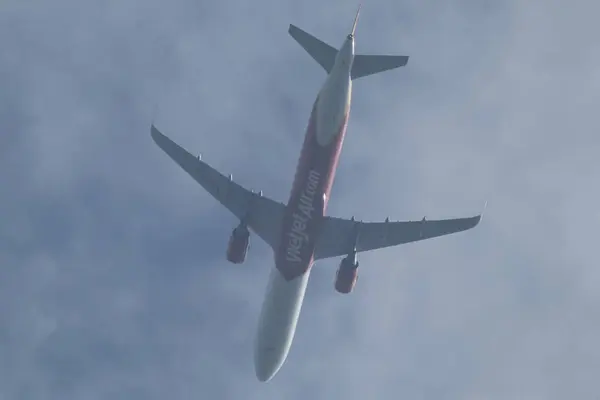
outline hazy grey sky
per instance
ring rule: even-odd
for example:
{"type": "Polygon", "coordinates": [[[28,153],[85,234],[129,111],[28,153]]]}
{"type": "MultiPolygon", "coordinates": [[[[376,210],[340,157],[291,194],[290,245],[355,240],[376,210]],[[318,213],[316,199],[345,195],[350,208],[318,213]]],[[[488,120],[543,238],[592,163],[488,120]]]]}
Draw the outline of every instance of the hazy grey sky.
{"type": "Polygon", "coordinates": [[[163,132],[246,186],[286,201],[311,106],[325,73],[286,33],[291,22],[337,47],[351,26],[356,4],[345,1],[124,1],[6,1],[0,8],[0,398],[13,399],[405,399],[594,399],[599,394],[600,270],[596,260],[600,170],[598,122],[600,6],[591,1],[369,1],[364,4],[356,36],[358,52],[411,55],[407,67],[357,81],[348,132],[329,211],[333,215],[366,219],[401,219],[453,217],[477,213],[490,200],[482,225],[467,233],[362,255],[358,288],[347,297],[332,289],[337,260],[315,264],[294,344],[282,371],[266,386],[255,379],[252,360],[253,337],[272,256],[267,246],[254,237],[247,264],[232,267],[223,254],[236,221],[155,146],[148,133],[155,103],[159,106],[155,121],[163,132]]]}

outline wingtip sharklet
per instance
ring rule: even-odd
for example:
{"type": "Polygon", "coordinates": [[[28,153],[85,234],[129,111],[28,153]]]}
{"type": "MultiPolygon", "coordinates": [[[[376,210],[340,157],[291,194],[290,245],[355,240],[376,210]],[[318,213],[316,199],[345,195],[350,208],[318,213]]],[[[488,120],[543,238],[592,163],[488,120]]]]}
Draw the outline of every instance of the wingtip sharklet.
{"type": "Polygon", "coordinates": [[[155,103],[153,107],[152,114],[152,124],[153,126],[155,122],[158,114],[158,104],[155,103]]]}
{"type": "Polygon", "coordinates": [[[484,215],[487,208],[488,203],[487,199],[484,203],[483,209],[479,216],[479,220],[478,223],[480,223],[483,218],[484,215]]]}
{"type": "Polygon", "coordinates": [[[484,205],[482,210],[478,215],[474,217],[475,219],[475,224],[472,226],[474,227],[480,224],[482,220],[485,213],[487,206],[488,202],[487,199],[484,203],[484,205]]]}
{"type": "Polygon", "coordinates": [[[152,138],[156,145],[164,151],[166,151],[165,148],[165,142],[171,142],[170,139],[157,129],[154,123],[152,123],[151,126],[151,131],[150,133],[152,138]]]}
{"type": "Polygon", "coordinates": [[[155,141],[157,136],[157,135],[164,136],[156,127],[153,121],[151,124],[150,134],[151,132],[151,136],[155,141]]]}

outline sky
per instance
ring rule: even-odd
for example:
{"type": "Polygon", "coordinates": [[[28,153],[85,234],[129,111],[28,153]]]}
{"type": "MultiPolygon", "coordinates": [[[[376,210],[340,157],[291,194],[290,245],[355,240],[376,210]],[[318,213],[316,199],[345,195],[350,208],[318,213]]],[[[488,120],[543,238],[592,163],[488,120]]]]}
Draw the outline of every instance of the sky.
{"type": "Polygon", "coordinates": [[[286,202],[312,104],[326,74],[286,33],[289,22],[338,47],[350,28],[357,4],[339,0],[273,1],[136,0],[78,1],[4,0],[0,5],[0,361],[0,399],[383,399],[597,399],[600,364],[600,270],[596,262],[600,167],[597,111],[600,98],[598,3],[586,0],[473,1],[370,0],[364,4],[356,34],[357,52],[410,55],[408,66],[356,81],[349,126],[328,213],[365,220],[439,218],[475,215],[489,201],[482,223],[472,231],[361,255],[360,279],[352,295],[339,295],[333,287],[337,258],[315,264],[291,353],[280,372],[267,384],[256,381],[252,359],[254,334],[272,260],[271,250],[254,235],[246,264],[237,267],[224,261],[228,238],[237,221],[158,148],[149,137],[151,121],[171,138],[241,184],[282,202],[286,202]]]}

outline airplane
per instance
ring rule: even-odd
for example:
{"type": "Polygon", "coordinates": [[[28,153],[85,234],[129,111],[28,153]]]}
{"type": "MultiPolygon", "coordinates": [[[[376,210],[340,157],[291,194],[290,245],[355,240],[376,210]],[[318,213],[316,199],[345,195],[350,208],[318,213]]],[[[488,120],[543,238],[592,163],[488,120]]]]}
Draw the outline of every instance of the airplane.
{"type": "Polygon", "coordinates": [[[226,255],[228,261],[235,264],[243,263],[246,257],[251,230],[269,245],[274,253],[274,266],[271,270],[259,319],[254,348],[254,366],[257,379],[266,383],[280,370],[288,355],[295,333],[312,266],[315,261],[335,257],[344,256],[336,272],[334,288],[337,292],[347,294],[353,290],[358,278],[358,253],[446,235],[471,229],[480,222],[482,214],[468,218],[390,222],[389,217],[383,222],[366,222],[327,216],[326,211],[348,122],[353,80],[406,65],[409,56],[355,54],[355,32],[360,10],[359,6],[350,32],[338,50],[290,23],[288,32],[327,73],[327,77],[313,104],[289,199],[286,205],[258,193],[248,190],[202,161],[201,156],[194,156],[164,135],[152,123],[151,136],[157,145],[211,195],[240,220],[229,239],[226,255]]]}

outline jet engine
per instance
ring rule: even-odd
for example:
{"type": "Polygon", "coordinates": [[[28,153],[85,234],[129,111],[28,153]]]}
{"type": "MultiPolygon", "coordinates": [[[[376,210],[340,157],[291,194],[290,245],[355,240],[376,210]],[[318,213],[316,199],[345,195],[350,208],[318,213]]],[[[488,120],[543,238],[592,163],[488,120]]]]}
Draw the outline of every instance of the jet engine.
{"type": "Polygon", "coordinates": [[[240,264],[244,262],[246,257],[249,246],[249,241],[250,233],[248,229],[244,223],[240,223],[233,231],[230,237],[227,250],[227,260],[232,263],[236,264],[240,264]]]}
{"type": "Polygon", "coordinates": [[[353,252],[342,260],[336,274],[335,287],[336,291],[343,294],[347,294],[351,292],[355,286],[358,278],[358,271],[357,271],[359,264],[357,260],[356,252],[353,252]]]}

